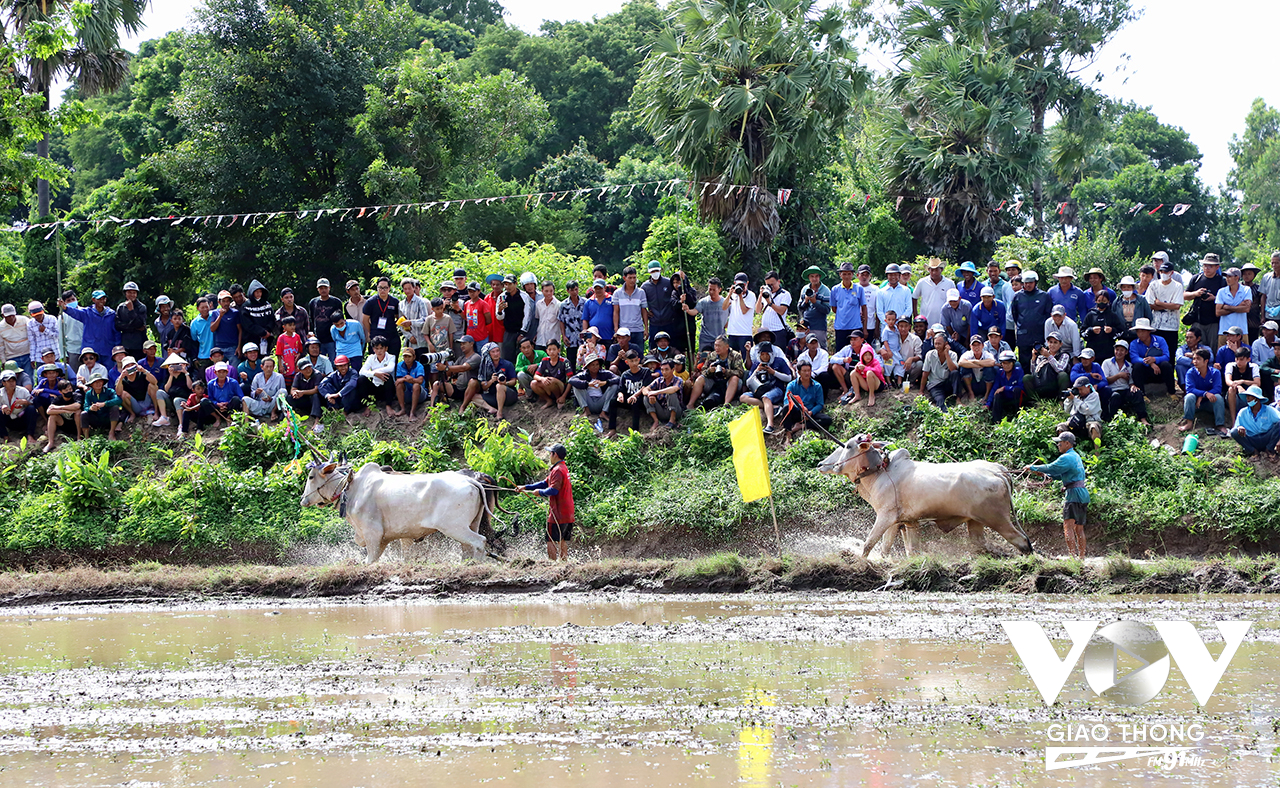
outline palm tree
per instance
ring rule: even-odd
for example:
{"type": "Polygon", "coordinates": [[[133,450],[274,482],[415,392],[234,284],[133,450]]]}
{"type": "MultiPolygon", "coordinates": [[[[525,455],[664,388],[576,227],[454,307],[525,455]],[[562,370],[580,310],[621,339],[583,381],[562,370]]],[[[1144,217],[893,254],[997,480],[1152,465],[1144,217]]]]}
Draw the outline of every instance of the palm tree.
{"type": "Polygon", "coordinates": [[[991,51],[979,52],[965,46],[936,42],[913,49],[903,70],[889,80],[891,104],[887,110],[881,142],[885,154],[884,173],[890,193],[903,196],[899,211],[918,238],[942,255],[968,251],[967,256],[978,257],[974,249],[990,244],[1010,229],[1009,213],[1000,210],[1004,201],[1014,198],[1043,161],[1042,137],[1031,132],[1031,115],[1023,98],[1025,87],[1013,59],[991,51]]]}
{"type": "MultiPolygon", "coordinates": [[[[143,28],[142,16],[151,0],[93,0],[87,15],[74,17],[75,45],[42,59],[27,59],[19,79],[25,92],[44,96],[46,111],[50,104],[51,87],[59,76],[68,76],[77,84],[83,96],[88,97],[114,91],[123,84],[128,74],[128,54],[119,45],[121,29],[132,35],[143,28]]],[[[0,0],[0,33],[9,38],[26,30],[34,24],[55,24],[73,11],[73,0],[0,0]]],[[[37,182],[39,218],[49,213],[49,183],[40,178],[37,182]]],[[[37,143],[37,156],[48,158],[48,135],[37,143]]]]}
{"type": "Polygon", "coordinates": [[[778,189],[780,182],[813,170],[828,162],[855,98],[867,85],[867,72],[855,63],[856,52],[844,37],[847,13],[835,4],[818,12],[814,0],[684,0],[675,4],[643,67],[634,95],[643,123],[658,144],[690,171],[698,188],[699,209],[704,218],[719,219],[723,230],[747,251],[769,244],[780,230],[778,189]]]}

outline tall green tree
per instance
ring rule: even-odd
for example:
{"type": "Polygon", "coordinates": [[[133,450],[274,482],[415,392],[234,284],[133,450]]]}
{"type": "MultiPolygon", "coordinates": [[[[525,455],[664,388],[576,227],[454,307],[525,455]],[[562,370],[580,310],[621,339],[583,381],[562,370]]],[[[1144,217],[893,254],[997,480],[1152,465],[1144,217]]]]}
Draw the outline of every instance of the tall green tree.
{"type": "MultiPolygon", "coordinates": [[[[4,0],[0,5],[0,27],[6,38],[25,33],[30,27],[56,24],[69,13],[75,36],[62,48],[45,50],[40,57],[29,51],[23,59],[20,71],[20,83],[27,92],[41,96],[46,110],[50,104],[50,91],[58,76],[67,76],[75,82],[84,96],[89,97],[115,90],[127,77],[127,54],[119,45],[121,29],[132,35],[143,28],[142,15],[150,0],[97,0],[92,3],[77,3],[72,0],[4,0]]],[[[49,213],[49,181],[41,177],[37,182],[37,215],[43,217],[49,213]]],[[[46,134],[37,144],[37,156],[47,159],[49,140],[46,134]]]]}
{"type": "Polygon", "coordinates": [[[893,101],[886,114],[882,143],[885,156],[883,170],[890,194],[903,198],[898,206],[914,236],[938,254],[979,259],[987,247],[1010,230],[1011,214],[999,209],[1037,173],[1043,154],[1040,136],[1031,132],[1031,115],[1024,99],[1026,88],[1015,60],[998,51],[944,42],[913,46],[901,72],[890,78],[889,89],[893,101]]]}
{"type": "Polygon", "coordinates": [[[1243,133],[1234,136],[1228,147],[1236,164],[1228,176],[1228,186],[1239,194],[1242,204],[1242,229],[1246,243],[1252,246],[1261,245],[1270,249],[1280,248],[1280,110],[1270,106],[1261,98],[1256,98],[1246,118],[1243,133]]]}
{"type": "Polygon", "coordinates": [[[641,120],[660,148],[687,169],[696,182],[741,188],[698,190],[700,214],[719,222],[723,230],[743,250],[767,249],[782,228],[777,189],[804,185],[809,175],[831,161],[854,99],[867,86],[868,73],[856,63],[856,51],[845,35],[850,12],[835,5],[820,11],[811,0],[686,0],[671,5],[667,26],[654,43],[635,92],[641,120]]]}
{"type": "MultiPolygon", "coordinates": [[[[1130,0],[897,0],[899,10],[888,27],[903,59],[909,60],[919,50],[945,44],[979,53],[988,62],[997,57],[1011,61],[1018,74],[1022,98],[1029,120],[1027,132],[1038,137],[1046,133],[1046,120],[1052,112],[1065,117],[1091,108],[1092,90],[1081,80],[1081,73],[1094,63],[1102,47],[1126,24],[1138,16],[1130,0]]],[[[1030,174],[1032,217],[1036,232],[1043,234],[1045,226],[1045,162],[1040,162],[1030,174]]]]}

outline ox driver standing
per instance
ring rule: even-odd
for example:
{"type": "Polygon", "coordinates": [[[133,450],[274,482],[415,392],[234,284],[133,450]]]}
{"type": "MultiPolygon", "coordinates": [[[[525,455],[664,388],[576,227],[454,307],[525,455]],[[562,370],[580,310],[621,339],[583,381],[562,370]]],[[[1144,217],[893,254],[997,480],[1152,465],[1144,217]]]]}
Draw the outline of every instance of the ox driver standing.
{"type": "Polygon", "coordinates": [[[1024,468],[1062,481],[1066,493],[1063,513],[1064,521],[1063,526],[1068,554],[1084,560],[1086,549],[1084,527],[1090,496],[1086,488],[1084,463],[1074,449],[1077,438],[1072,432],[1064,431],[1057,436],[1056,442],[1060,455],[1054,462],[1044,465],[1031,465],[1024,468]]]}
{"type": "Polygon", "coordinates": [[[567,560],[567,546],[572,537],[574,522],[574,505],[571,482],[565,460],[567,453],[565,446],[558,443],[546,448],[552,454],[552,466],[545,481],[522,486],[518,489],[532,492],[548,498],[549,510],[546,531],[546,542],[548,558],[552,560],[567,560]]]}

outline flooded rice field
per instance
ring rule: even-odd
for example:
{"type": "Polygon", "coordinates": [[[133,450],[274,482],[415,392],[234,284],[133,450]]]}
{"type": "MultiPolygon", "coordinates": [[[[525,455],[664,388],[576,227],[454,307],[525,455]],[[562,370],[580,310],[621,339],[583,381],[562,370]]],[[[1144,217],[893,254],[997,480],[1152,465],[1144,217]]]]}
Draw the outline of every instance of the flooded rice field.
{"type": "MultiPolygon", "coordinates": [[[[612,594],[518,595],[330,605],[243,604],[236,607],[56,606],[6,611],[0,618],[0,784],[7,786],[465,786],[801,786],[1276,785],[1280,600],[1269,597],[1026,597],[1002,595],[852,594],[663,597],[612,594]],[[1215,658],[1223,645],[1212,621],[1244,618],[1254,624],[1206,705],[1199,707],[1178,665],[1153,701],[1126,707],[1092,693],[1081,664],[1069,674],[1056,706],[1046,706],[999,622],[1012,619],[1041,621],[1062,659],[1070,648],[1061,621],[1192,621],[1215,658]],[[1046,770],[1046,747],[1093,748],[1095,757],[1124,756],[1114,762],[1046,770]],[[1179,746],[1171,756],[1147,749],[1179,746]]],[[[1116,677],[1142,664],[1121,652],[1116,677]]]]}

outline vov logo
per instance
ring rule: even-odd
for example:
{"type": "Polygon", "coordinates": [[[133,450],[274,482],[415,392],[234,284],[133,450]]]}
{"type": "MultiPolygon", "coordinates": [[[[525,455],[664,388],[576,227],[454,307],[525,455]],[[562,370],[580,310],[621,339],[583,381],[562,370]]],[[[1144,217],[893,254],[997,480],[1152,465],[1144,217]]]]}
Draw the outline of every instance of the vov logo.
{"type": "Polygon", "coordinates": [[[1223,621],[1215,623],[1225,645],[1218,659],[1214,660],[1193,625],[1186,621],[1152,622],[1150,626],[1132,621],[1117,621],[1098,629],[1098,621],[1068,621],[1062,623],[1073,644],[1065,659],[1060,659],[1040,623],[1033,621],[1001,621],[1002,625],[1046,705],[1054,704],[1069,676],[1083,655],[1085,678],[1092,691],[1099,696],[1126,705],[1139,705],[1152,699],[1163,689],[1170,672],[1170,658],[1176,663],[1200,706],[1206,705],[1251,626],[1251,621],[1223,621]],[[1121,651],[1142,665],[1121,678],[1117,676],[1121,651]]]}

